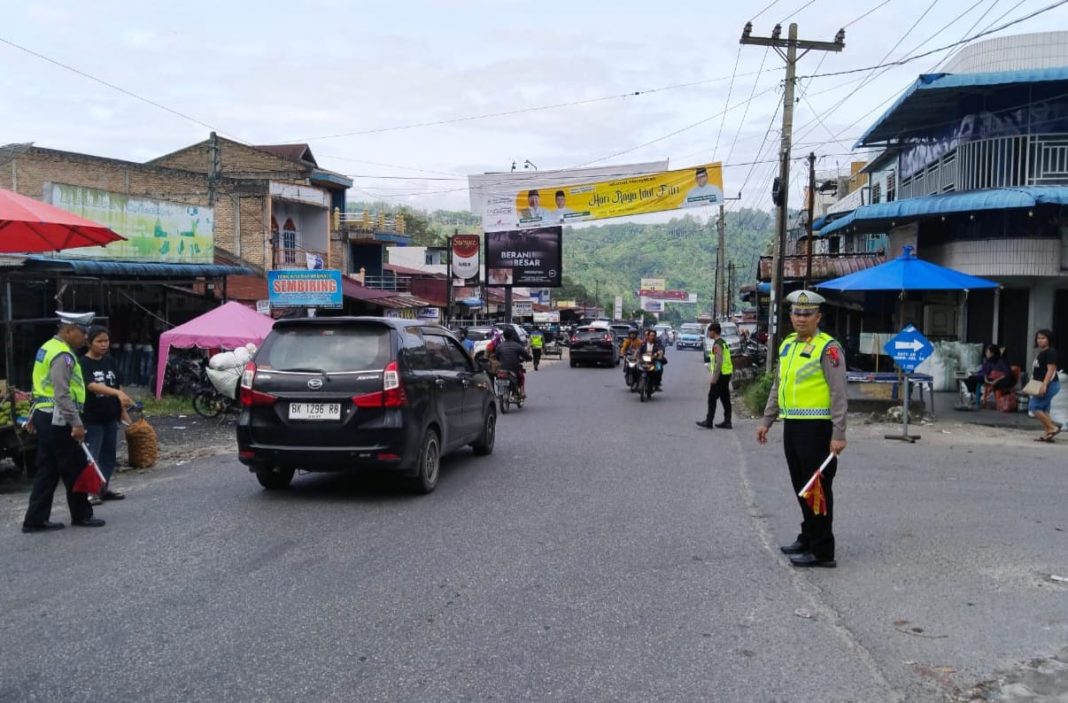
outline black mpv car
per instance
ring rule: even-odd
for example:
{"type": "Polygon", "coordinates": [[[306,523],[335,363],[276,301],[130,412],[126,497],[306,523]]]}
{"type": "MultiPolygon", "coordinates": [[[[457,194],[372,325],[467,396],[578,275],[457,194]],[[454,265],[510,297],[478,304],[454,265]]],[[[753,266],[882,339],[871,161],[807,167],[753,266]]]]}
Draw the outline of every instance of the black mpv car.
{"type": "Polygon", "coordinates": [[[239,456],[266,489],[280,489],[289,485],[296,469],[318,472],[371,468],[388,469],[412,478],[413,489],[426,494],[437,485],[440,456],[470,444],[478,455],[490,454],[494,448],[496,412],[491,379],[475,363],[448,329],[418,321],[369,317],[322,317],[279,320],[243,374],[239,391],[242,408],[237,427],[239,456]]]}

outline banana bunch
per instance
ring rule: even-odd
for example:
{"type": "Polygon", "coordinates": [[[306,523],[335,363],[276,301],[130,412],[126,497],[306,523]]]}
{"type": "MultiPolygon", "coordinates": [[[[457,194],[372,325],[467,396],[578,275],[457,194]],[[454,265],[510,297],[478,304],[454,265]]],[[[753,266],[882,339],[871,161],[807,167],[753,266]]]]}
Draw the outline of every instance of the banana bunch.
{"type": "Polygon", "coordinates": [[[16,417],[25,417],[29,415],[31,404],[29,400],[20,401],[16,403],[13,414],[12,409],[12,405],[9,400],[0,401],[0,426],[12,425],[16,417]]]}

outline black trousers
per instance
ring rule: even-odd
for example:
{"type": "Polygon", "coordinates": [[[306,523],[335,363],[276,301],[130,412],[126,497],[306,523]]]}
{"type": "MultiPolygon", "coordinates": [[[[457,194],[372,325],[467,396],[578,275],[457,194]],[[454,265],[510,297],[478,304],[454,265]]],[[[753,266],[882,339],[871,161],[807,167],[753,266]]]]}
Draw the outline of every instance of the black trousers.
{"type": "Polygon", "coordinates": [[[707,399],[707,406],[706,423],[713,424],[716,413],[716,407],[718,401],[722,404],[724,415],[724,421],[730,423],[732,420],[732,411],[730,390],[731,374],[721,374],[715,384],[710,384],[707,399]]]}
{"type": "Polygon", "coordinates": [[[35,411],[32,418],[37,438],[37,470],[24,521],[25,525],[37,525],[49,521],[54,493],[61,478],[65,486],[68,505],[72,521],[81,521],[93,517],[93,511],[86,493],[74,493],[71,489],[87,462],[79,443],[70,436],[71,427],[52,425],[52,416],[50,412],[35,411]]]}
{"type": "MultiPolygon", "coordinates": [[[[831,420],[784,420],[784,449],[795,497],[828,455],[833,429],[831,420]]],[[[832,528],[833,522],[833,481],[837,467],[837,458],[833,460],[823,472],[822,483],[827,505],[827,514],[822,516],[815,515],[805,500],[797,496],[803,517],[800,533],[797,538],[818,559],[834,559],[835,541],[832,528]]]]}
{"type": "Polygon", "coordinates": [[[532,349],[533,364],[533,368],[537,371],[539,365],[542,354],[542,349],[538,348],[532,349]]]}

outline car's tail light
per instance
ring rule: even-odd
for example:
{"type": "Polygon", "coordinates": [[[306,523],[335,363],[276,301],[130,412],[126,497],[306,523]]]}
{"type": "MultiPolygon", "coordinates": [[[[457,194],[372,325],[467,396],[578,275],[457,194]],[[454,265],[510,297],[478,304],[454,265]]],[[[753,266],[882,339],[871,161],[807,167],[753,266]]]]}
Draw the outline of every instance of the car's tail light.
{"type": "Polygon", "coordinates": [[[578,335],[576,334],[571,336],[570,341],[573,343],[578,341],[578,335]]]}
{"type": "Polygon", "coordinates": [[[242,374],[240,385],[239,397],[241,405],[245,407],[258,406],[269,406],[275,404],[278,399],[275,395],[261,391],[255,390],[253,387],[257,368],[255,363],[250,361],[247,364],[242,374]]]}
{"type": "Polygon", "coordinates": [[[406,406],[407,402],[405,390],[400,378],[398,364],[392,360],[385,368],[383,374],[383,390],[354,396],[352,400],[356,408],[393,408],[406,406]]]}
{"type": "Polygon", "coordinates": [[[613,340],[611,335],[609,334],[605,334],[603,338],[603,341],[608,342],[612,342],[613,340]]]}

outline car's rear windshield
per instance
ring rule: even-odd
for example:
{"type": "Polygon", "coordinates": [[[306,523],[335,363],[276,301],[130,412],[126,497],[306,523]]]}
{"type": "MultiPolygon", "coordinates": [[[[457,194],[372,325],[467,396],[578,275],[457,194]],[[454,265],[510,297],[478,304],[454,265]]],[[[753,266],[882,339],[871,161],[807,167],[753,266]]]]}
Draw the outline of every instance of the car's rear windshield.
{"type": "Polygon", "coordinates": [[[484,341],[492,338],[492,331],[483,329],[468,329],[467,334],[468,339],[475,341],[484,341]]]}
{"type": "Polygon", "coordinates": [[[579,338],[602,337],[611,331],[608,328],[600,327],[588,327],[586,328],[579,328],[576,330],[576,334],[579,338]]]}
{"type": "Polygon", "coordinates": [[[392,358],[388,327],[377,325],[351,326],[322,326],[317,325],[276,329],[267,338],[257,357],[258,365],[280,371],[315,371],[330,372],[376,370],[384,368],[392,358]]]}
{"type": "Polygon", "coordinates": [[[724,335],[737,335],[738,331],[737,327],[733,324],[729,324],[721,323],[721,333],[724,335]]]}
{"type": "Polygon", "coordinates": [[[683,324],[680,328],[682,332],[695,333],[700,333],[702,329],[700,324],[683,324]]]}
{"type": "Polygon", "coordinates": [[[616,334],[620,334],[625,335],[635,328],[628,325],[613,325],[612,329],[616,334]]]}

